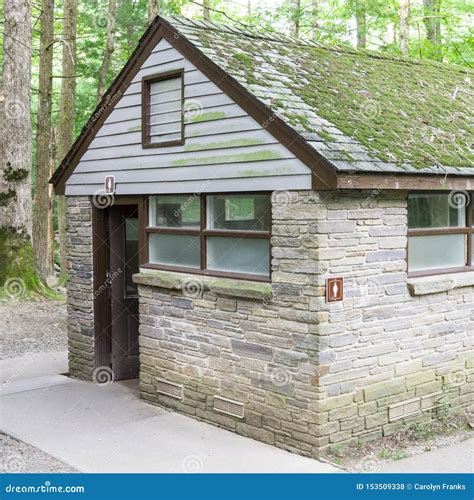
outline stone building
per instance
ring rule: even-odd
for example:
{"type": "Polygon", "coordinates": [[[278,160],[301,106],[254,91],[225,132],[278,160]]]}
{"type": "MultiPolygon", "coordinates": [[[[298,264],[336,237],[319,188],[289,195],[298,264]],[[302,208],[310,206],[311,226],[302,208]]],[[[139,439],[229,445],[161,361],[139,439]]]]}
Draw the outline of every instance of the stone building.
{"type": "Polygon", "coordinates": [[[473,327],[474,323],[473,204],[474,178],[473,129],[471,120],[473,71],[436,63],[411,61],[348,48],[324,46],[271,33],[258,33],[200,21],[158,17],[145,33],[135,53],[109,89],[52,180],[57,192],[67,196],[69,247],[68,295],[70,375],[87,380],[140,378],[140,395],[146,400],[297,453],[318,456],[325,447],[387,436],[403,426],[448,411],[468,411],[474,400],[473,327]]]}

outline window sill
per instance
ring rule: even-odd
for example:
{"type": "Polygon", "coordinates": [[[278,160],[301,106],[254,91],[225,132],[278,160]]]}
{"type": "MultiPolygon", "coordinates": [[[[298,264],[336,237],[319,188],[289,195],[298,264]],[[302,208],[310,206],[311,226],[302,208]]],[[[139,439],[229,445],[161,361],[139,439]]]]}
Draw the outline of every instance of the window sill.
{"type": "Polygon", "coordinates": [[[133,280],[136,284],[172,290],[181,290],[187,295],[191,297],[197,297],[201,295],[203,291],[208,291],[218,296],[258,300],[266,300],[272,296],[272,289],[271,284],[227,278],[219,278],[199,275],[157,270],[152,270],[133,275],[133,280]]]}
{"type": "Polygon", "coordinates": [[[459,288],[474,286],[474,272],[470,271],[461,273],[451,274],[408,278],[407,284],[410,294],[413,296],[427,295],[432,294],[446,292],[459,288]]]}

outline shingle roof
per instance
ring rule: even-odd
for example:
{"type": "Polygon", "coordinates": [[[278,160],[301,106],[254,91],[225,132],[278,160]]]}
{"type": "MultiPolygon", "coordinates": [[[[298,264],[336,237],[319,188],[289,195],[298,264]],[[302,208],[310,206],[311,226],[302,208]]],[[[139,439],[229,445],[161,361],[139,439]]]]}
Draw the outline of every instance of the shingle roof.
{"type": "Polygon", "coordinates": [[[238,27],[168,16],[167,21],[206,55],[291,126],[340,171],[354,172],[441,173],[472,175],[474,164],[474,71],[461,67],[425,61],[408,60],[373,52],[357,50],[346,47],[327,47],[311,41],[293,39],[279,34],[258,32],[238,27]]]}

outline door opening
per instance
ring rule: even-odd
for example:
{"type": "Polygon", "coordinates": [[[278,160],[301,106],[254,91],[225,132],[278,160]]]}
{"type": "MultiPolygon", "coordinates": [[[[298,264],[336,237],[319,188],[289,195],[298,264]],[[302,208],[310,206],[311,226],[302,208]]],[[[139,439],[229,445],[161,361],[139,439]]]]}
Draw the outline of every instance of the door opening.
{"type": "Polygon", "coordinates": [[[132,275],[139,272],[139,212],[138,205],[116,205],[109,208],[108,221],[109,245],[109,268],[106,273],[110,292],[111,309],[110,336],[111,366],[115,380],[121,380],[139,377],[139,304],[137,287],[132,280],[132,275]]]}

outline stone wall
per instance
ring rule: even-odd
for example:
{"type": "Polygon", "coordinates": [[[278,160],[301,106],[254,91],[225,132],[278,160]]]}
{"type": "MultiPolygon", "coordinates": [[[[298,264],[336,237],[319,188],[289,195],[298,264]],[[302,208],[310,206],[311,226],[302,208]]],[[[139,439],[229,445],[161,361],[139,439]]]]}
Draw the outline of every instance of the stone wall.
{"type": "Polygon", "coordinates": [[[317,195],[306,193],[294,194],[285,193],[274,197],[273,256],[273,299],[251,299],[236,295],[246,294],[234,286],[220,286],[221,280],[210,280],[214,284],[208,288],[208,281],[195,276],[182,277],[182,286],[166,288],[140,285],[140,310],[141,394],[146,400],[159,403],[250,437],[296,452],[313,455],[320,444],[318,421],[315,404],[319,397],[317,384],[318,362],[317,322],[321,319],[319,313],[310,311],[311,295],[317,294],[316,277],[318,263],[312,257],[317,243],[310,229],[318,218],[319,207],[313,202],[317,195]],[[214,395],[245,403],[245,417],[240,419],[214,411],[214,395]],[[184,386],[182,400],[157,393],[160,378],[184,386]]]}
{"type": "Polygon", "coordinates": [[[359,193],[334,194],[327,203],[321,203],[321,219],[312,228],[319,243],[317,254],[320,273],[317,278],[321,293],[311,301],[311,310],[325,316],[325,321],[318,326],[320,373],[318,388],[322,399],[317,408],[318,419],[328,430],[324,444],[371,439],[391,434],[405,424],[451,409],[459,410],[474,403],[473,337],[474,325],[474,280],[465,274],[459,279],[454,276],[408,279],[406,259],[407,233],[407,193],[359,193]],[[345,301],[327,305],[323,294],[326,276],[343,276],[345,280],[345,301]]]}
{"type": "Polygon", "coordinates": [[[93,297],[92,227],[92,205],[89,197],[67,197],[68,270],[67,293],[69,364],[70,375],[81,379],[91,380],[94,368],[94,336],[93,297]]]}
{"type": "Polygon", "coordinates": [[[461,409],[473,403],[473,376],[472,347],[474,283],[435,293],[422,293],[415,290],[434,291],[422,283],[409,283],[406,272],[407,193],[274,193],[273,202],[272,299],[259,299],[237,296],[223,286],[208,286],[207,280],[182,276],[180,286],[140,284],[140,311],[141,391],[144,398],[237,432],[292,451],[318,456],[325,447],[388,435],[403,425],[450,408],[461,409]],[[325,279],[329,276],[343,276],[345,280],[345,301],[339,303],[325,304],[325,279]],[[245,418],[231,417],[213,410],[215,395],[244,403],[245,418]],[[161,378],[183,387],[182,398],[177,399],[158,393],[161,378]]]}

